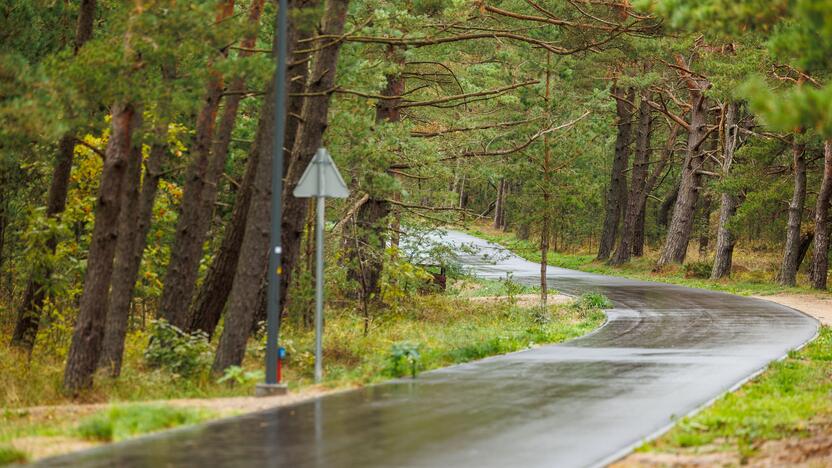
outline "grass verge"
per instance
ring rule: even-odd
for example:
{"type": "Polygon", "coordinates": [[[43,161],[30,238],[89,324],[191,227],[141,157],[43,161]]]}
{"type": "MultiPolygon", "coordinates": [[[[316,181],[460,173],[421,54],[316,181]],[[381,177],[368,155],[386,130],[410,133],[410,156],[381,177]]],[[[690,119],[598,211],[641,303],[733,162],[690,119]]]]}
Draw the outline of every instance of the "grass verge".
{"type": "MultiPolygon", "coordinates": [[[[771,364],[767,370],[737,391],[726,395],[712,405],[694,416],[681,419],[668,433],[640,448],[638,452],[648,455],[636,458],[649,458],[650,454],[666,453],[691,456],[724,452],[733,454],[735,458],[728,461],[743,464],[771,457],[776,441],[789,440],[799,447],[800,443],[824,434],[828,438],[827,457],[832,449],[832,349],[832,327],[823,327],[818,338],[800,351],[790,353],[786,359],[771,364]]],[[[802,453],[809,458],[803,460],[791,459],[788,463],[803,463],[818,455],[825,455],[821,453],[802,453]]],[[[782,456],[786,444],[777,444],[777,456],[782,456]]]]}

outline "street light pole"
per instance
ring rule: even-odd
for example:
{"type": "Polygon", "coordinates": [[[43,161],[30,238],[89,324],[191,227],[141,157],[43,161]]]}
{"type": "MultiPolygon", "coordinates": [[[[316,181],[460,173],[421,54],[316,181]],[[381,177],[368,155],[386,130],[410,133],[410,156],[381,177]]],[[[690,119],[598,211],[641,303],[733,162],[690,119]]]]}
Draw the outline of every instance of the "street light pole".
{"type": "MultiPolygon", "coordinates": [[[[277,386],[278,334],[280,318],[280,302],[281,256],[282,252],[281,241],[284,141],[286,112],[286,73],[288,49],[287,41],[288,15],[288,0],[279,0],[277,22],[277,67],[275,75],[275,114],[274,139],[272,163],[271,227],[268,274],[266,371],[265,388],[277,386]]],[[[265,390],[271,394],[276,392],[265,390]]]]}

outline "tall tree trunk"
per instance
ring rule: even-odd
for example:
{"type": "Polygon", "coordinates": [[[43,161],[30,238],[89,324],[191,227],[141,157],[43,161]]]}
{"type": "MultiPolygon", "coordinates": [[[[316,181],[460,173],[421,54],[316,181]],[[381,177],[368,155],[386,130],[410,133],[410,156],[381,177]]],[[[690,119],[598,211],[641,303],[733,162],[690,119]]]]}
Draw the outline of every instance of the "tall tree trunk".
{"type": "MultiPolygon", "coordinates": [[[[106,368],[113,377],[120,376],[125,341],[130,313],[130,305],[134,295],[135,287],[152,221],[153,210],[162,173],[162,168],[169,149],[167,142],[168,126],[165,122],[157,125],[142,179],[141,170],[142,154],[135,155],[128,165],[126,180],[128,184],[122,196],[122,210],[119,221],[119,237],[116,250],[110,296],[99,367],[106,368]]],[[[141,142],[134,142],[134,151],[141,152],[141,142]]]]}
{"type": "MultiPolygon", "coordinates": [[[[8,222],[8,202],[6,193],[0,189],[0,273],[2,273],[2,268],[5,258],[5,238],[8,222]]],[[[0,177],[0,186],[5,186],[5,177],[0,177]]]]}
{"type": "Polygon", "coordinates": [[[81,2],[78,21],[76,27],[76,33],[74,43],[74,54],[76,55],[83,46],[92,36],[97,4],[97,0],[81,0],[81,2]]]}
{"type": "Polygon", "coordinates": [[[118,238],[118,221],[121,208],[121,192],[131,151],[131,140],[137,113],[132,104],[120,103],[112,106],[111,133],[105,156],[95,214],[95,222],[90,244],[83,292],[81,297],[79,315],[75,326],[64,375],[64,389],[73,394],[92,385],[92,380],[99,358],[107,313],[108,295],[113,269],[113,261],[118,238]]]}
{"type": "MultiPolygon", "coordinates": [[[[541,302],[544,312],[547,308],[548,290],[548,280],[547,276],[550,230],[550,212],[551,196],[550,192],[551,178],[551,149],[548,132],[543,139],[544,151],[543,158],[543,182],[542,186],[543,198],[543,211],[541,233],[541,251],[540,274],[541,302]]],[[[547,52],[546,57],[545,87],[544,104],[547,110],[547,119],[551,121],[550,103],[549,105],[551,90],[551,53],[547,52]]]]}
{"type": "Polygon", "coordinates": [[[794,170],[794,190],[789,209],[787,236],[781,268],[777,280],[781,285],[790,286],[796,285],[797,265],[797,258],[799,253],[801,222],[806,196],[806,175],[805,144],[794,140],[792,147],[794,170]]]}
{"type": "Polygon", "coordinates": [[[637,220],[635,231],[633,236],[632,257],[642,257],[644,254],[645,236],[646,214],[647,204],[646,198],[640,209],[640,214],[637,220]]]}
{"type": "Polygon", "coordinates": [[[494,215],[493,226],[495,229],[499,229],[503,227],[504,205],[505,179],[501,178],[497,184],[497,193],[495,202],[494,215]]]}
{"type": "MultiPolygon", "coordinates": [[[[18,309],[16,325],[13,334],[11,344],[31,353],[38,331],[42,310],[46,295],[45,289],[52,272],[48,269],[38,269],[30,277],[24,292],[23,300],[18,309]]],[[[68,134],[61,139],[48,195],[46,214],[50,217],[57,217],[65,210],[75,146],[75,137],[68,134]]],[[[57,247],[57,239],[51,237],[47,242],[47,247],[53,254],[57,247]]]]}
{"type": "Polygon", "coordinates": [[[370,302],[379,297],[381,272],[383,268],[383,250],[385,243],[386,219],[390,212],[390,204],[385,200],[370,198],[361,205],[355,215],[352,232],[349,236],[345,236],[345,241],[352,243],[345,246],[351,261],[349,267],[348,278],[360,285],[362,304],[366,307],[370,302]]]}
{"type": "MultiPolygon", "coordinates": [[[[710,278],[714,280],[730,275],[731,271],[733,252],[736,240],[734,233],[730,230],[730,221],[736,213],[739,205],[738,195],[724,190],[721,194],[720,213],[717,234],[717,243],[715,251],[715,257],[710,278]]],[[[739,134],[737,124],[739,109],[739,103],[733,102],[728,104],[725,112],[723,132],[724,138],[723,144],[722,177],[728,177],[733,161],[735,152],[739,145],[739,134]]]]}
{"type": "MultiPolygon", "coordinates": [[[[12,345],[24,349],[30,354],[33,348],[37,334],[45,296],[44,289],[51,275],[51,271],[35,271],[28,280],[24,295],[24,299],[18,310],[16,325],[11,342],[12,345]]],[[[75,149],[75,133],[69,132],[62,137],[59,143],[48,196],[46,215],[50,217],[57,217],[65,210],[75,149]]],[[[92,36],[97,0],[82,0],[76,27],[76,33],[73,46],[75,55],[92,36]]],[[[57,246],[57,239],[52,238],[47,243],[47,247],[54,253],[57,246]]]]}
{"type": "MultiPolygon", "coordinates": [[[[245,347],[258,305],[258,292],[267,267],[267,257],[261,254],[268,249],[271,163],[271,158],[262,158],[255,179],[255,190],[253,194],[238,266],[229,300],[229,309],[213,366],[214,372],[220,372],[232,365],[239,365],[244,355],[245,347]]],[[[282,289],[286,288],[298,257],[300,246],[299,242],[306,214],[307,200],[294,198],[291,194],[300,176],[321,143],[326,126],[330,95],[328,91],[334,86],[340,43],[318,49],[308,88],[308,94],[314,95],[305,99],[301,119],[303,123],[295,142],[294,159],[289,166],[284,192],[283,235],[282,289]]],[[[338,36],[343,33],[348,2],[344,0],[330,0],[325,3],[321,34],[338,36]]],[[[289,46],[291,51],[296,33],[290,30],[289,46]]],[[[268,107],[275,105],[267,102],[268,107]]]]}
{"type": "Polygon", "coordinates": [[[829,223],[829,217],[830,199],[832,199],[832,140],[827,140],[824,145],[824,167],[822,180],[815,211],[815,233],[813,257],[811,268],[812,288],[821,290],[825,290],[827,286],[829,243],[830,230],[829,223]]]}
{"type": "Polygon", "coordinates": [[[597,259],[602,260],[609,258],[615,244],[619,224],[626,201],[626,171],[628,163],[632,133],[632,116],[634,112],[633,103],[635,96],[635,91],[631,88],[627,90],[614,86],[611,91],[616,103],[616,122],[617,134],[613,162],[611,170],[610,181],[605,200],[605,216],[598,249],[597,259]]]}
{"type": "MultiPolygon", "coordinates": [[[[380,274],[383,268],[383,251],[386,245],[387,235],[385,228],[390,211],[390,204],[386,199],[386,193],[370,193],[370,198],[357,211],[353,221],[355,225],[352,231],[358,239],[349,239],[353,236],[345,236],[346,257],[350,260],[348,268],[348,277],[362,285],[362,299],[365,306],[374,298],[378,298],[380,294],[380,274]]],[[[376,106],[376,123],[398,124],[401,120],[400,99],[378,99],[376,106]]],[[[387,75],[387,85],[382,93],[383,96],[392,97],[404,95],[406,81],[400,71],[387,75]]],[[[397,57],[398,52],[392,46],[388,48],[387,55],[389,59],[400,62],[404,59],[397,57]]]]}
{"type": "Polygon", "coordinates": [[[259,304],[259,294],[263,278],[266,272],[267,258],[263,253],[268,250],[270,227],[269,209],[272,159],[268,150],[273,149],[272,123],[276,112],[274,100],[275,87],[273,82],[265,97],[254,150],[249,157],[256,159],[251,198],[237,266],[228,300],[228,313],[213,365],[213,370],[218,373],[223,372],[227,367],[241,364],[245,352],[245,348],[259,304]]]}
{"type": "MultiPolygon", "coordinates": [[[[285,304],[285,295],[292,280],[292,276],[299,258],[302,239],[308,206],[307,200],[295,198],[292,193],[300,177],[321,145],[324,132],[328,125],[328,112],[331,95],[329,91],[335,85],[336,69],[341,43],[332,44],[329,39],[322,39],[316,42],[319,46],[328,45],[315,53],[314,67],[310,72],[307,88],[308,97],[304,100],[301,120],[303,124],[299,129],[292,152],[292,159],[286,174],[283,195],[282,245],[283,251],[281,288],[282,304],[285,304]]],[[[343,35],[348,0],[327,0],[325,4],[321,30],[324,35],[343,35]]]]}
{"type": "Polygon", "coordinates": [[[645,92],[639,105],[636,135],[635,157],[632,166],[631,181],[620,239],[616,250],[609,263],[613,265],[619,265],[629,261],[634,247],[637,229],[642,218],[648,192],[647,183],[648,169],[651,153],[650,138],[652,123],[651,108],[647,102],[648,96],[645,92]]]}
{"type": "MultiPolygon", "coordinates": [[[[232,213],[231,220],[227,225],[219,252],[214,258],[192,307],[188,329],[192,332],[200,329],[212,337],[221,317],[231,291],[237,267],[253,190],[254,176],[257,169],[257,160],[260,156],[271,157],[271,145],[265,146],[261,144],[253,146],[250,152],[245,171],[232,213]]],[[[295,54],[287,71],[288,86],[290,96],[287,100],[287,119],[284,139],[286,148],[292,148],[299,124],[299,116],[304,98],[298,95],[305,90],[307,72],[308,68],[305,61],[308,54],[295,54]]],[[[272,131],[274,112],[267,112],[269,104],[264,104],[260,117],[256,140],[266,137],[272,131]]],[[[304,39],[312,35],[305,29],[297,29],[293,24],[289,24],[295,38],[304,39]]],[[[284,154],[284,170],[291,159],[291,151],[287,150],[284,154]]]]}
{"type": "MultiPolygon", "coordinates": [[[[221,74],[212,68],[209,72],[209,77],[202,106],[196,121],[196,133],[193,143],[193,155],[184,187],[171,254],[164,281],[164,287],[160,301],[159,313],[171,324],[183,330],[188,322],[188,314],[203,254],[203,249],[211,223],[219,179],[222,173],[224,161],[220,162],[212,155],[216,118],[224,86],[221,74]]],[[[217,16],[217,23],[226,19],[233,14],[235,0],[225,0],[218,5],[220,10],[217,16]]],[[[233,128],[236,109],[235,105],[230,122],[224,122],[233,128]]],[[[222,49],[220,58],[227,56],[227,49],[222,49]]]]}
{"type": "Polygon", "coordinates": [[[669,225],[669,221],[672,215],[672,212],[679,194],[679,184],[677,183],[675,187],[671,191],[667,193],[658,210],[657,221],[659,225],[667,227],[669,225]]]}
{"type": "Polygon", "coordinates": [[[708,102],[702,92],[691,90],[692,98],[692,106],[690,112],[688,139],[688,146],[682,170],[679,189],[667,235],[657,266],[661,267],[673,263],[682,263],[685,259],[689,242],[693,227],[694,215],[701,183],[701,176],[700,171],[704,163],[704,157],[701,148],[708,132],[707,127],[708,102]]]}
{"type": "MultiPolygon", "coordinates": [[[[246,163],[246,168],[235,201],[230,221],[227,225],[220,248],[211,265],[190,314],[189,332],[202,331],[212,337],[224,309],[233,284],[234,277],[237,266],[253,190],[255,175],[258,169],[258,161],[263,152],[260,145],[254,145],[246,163]]],[[[273,112],[265,112],[268,105],[264,103],[256,138],[259,142],[268,132],[265,128],[270,128],[270,121],[273,117],[273,112]]]]}
{"type": "Polygon", "coordinates": [[[805,258],[811,244],[814,238],[814,231],[810,231],[805,233],[801,237],[800,246],[797,261],[797,266],[798,270],[799,270],[805,258]]]}
{"type": "Polygon", "coordinates": [[[710,220],[711,206],[712,204],[710,195],[701,198],[701,213],[699,227],[699,247],[698,252],[700,260],[704,260],[707,253],[710,241],[710,220]]]}

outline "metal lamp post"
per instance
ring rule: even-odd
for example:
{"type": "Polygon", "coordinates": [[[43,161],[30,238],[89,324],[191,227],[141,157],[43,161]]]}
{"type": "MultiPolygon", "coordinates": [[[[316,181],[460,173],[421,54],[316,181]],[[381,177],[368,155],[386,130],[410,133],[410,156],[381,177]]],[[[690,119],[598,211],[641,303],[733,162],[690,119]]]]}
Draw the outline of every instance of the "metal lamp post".
{"type": "Polygon", "coordinates": [[[277,67],[274,78],[275,94],[275,114],[274,141],[272,163],[271,228],[268,269],[267,312],[267,337],[265,382],[257,386],[256,395],[282,394],[286,392],[286,387],[280,384],[277,377],[278,353],[277,335],[279,326],[280,302],[279,298],[281,271],[281,235],[284,141],[286,110],[286,74],[288,49],[287,45],[288,11],[288,0],[279,0],[276,30],[277,42],[277,67]]]}

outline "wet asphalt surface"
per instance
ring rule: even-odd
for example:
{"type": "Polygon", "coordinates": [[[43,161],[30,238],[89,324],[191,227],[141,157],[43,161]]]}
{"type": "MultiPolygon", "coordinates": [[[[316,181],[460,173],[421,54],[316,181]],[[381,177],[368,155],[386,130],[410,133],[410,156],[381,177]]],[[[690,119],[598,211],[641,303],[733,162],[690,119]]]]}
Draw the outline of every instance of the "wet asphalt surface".
{"type": "MultiPolygon", "coordinates": [[[[44,466],[127,467],[188,466],[343,467],[567,467],[598,466],[615,460],[641,441],[667,428],[674,418],[684,416],[747,379],[769,363],[816,336],[818,322],[794,310],[771,302],[676,286],[621,279],[549,267],[550,288],[572,295],[597,290],[612,300],[615,308],[608,311],[608,323],[595,333],[565,344],[545,346],[421,374],[415,381],[406,379],[335,394],[303,403],[137,439],[42,462],[44,466]]],[[[517,282],[538,284],[539,267],[472,236],[454,232],[447,234],[446,242],[478,246],[479,252],[461,256],[463,264],[482,277],[503,278],[510,271],[517,282]]]]}

